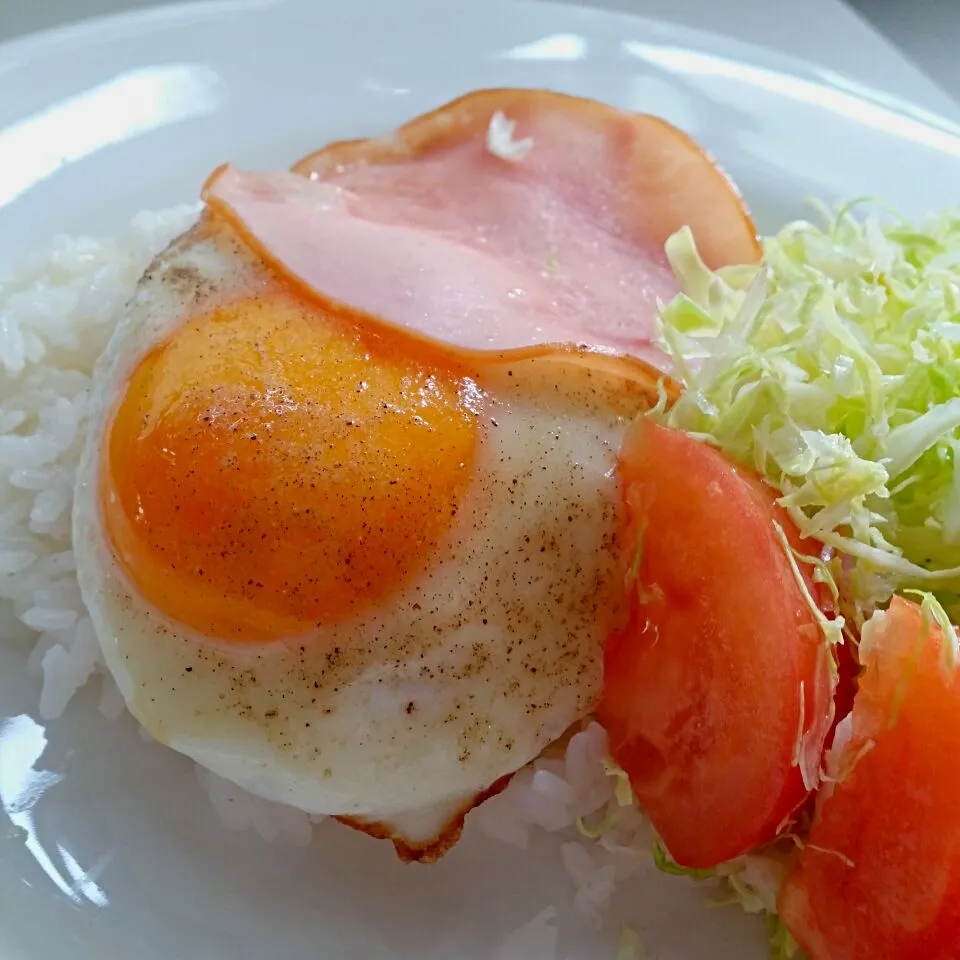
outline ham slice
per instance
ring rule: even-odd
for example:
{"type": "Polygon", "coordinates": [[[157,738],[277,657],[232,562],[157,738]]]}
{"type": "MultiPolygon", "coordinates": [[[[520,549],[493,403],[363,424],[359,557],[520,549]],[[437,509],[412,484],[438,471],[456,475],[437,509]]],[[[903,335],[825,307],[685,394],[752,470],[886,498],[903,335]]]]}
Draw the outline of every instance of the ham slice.
{"type": "Polygon", "coordinates": [[[478,357],[501,358],[550,350],[604,353],[634,357],[666,370],[666,359],[654,343],[656,300],[671,298],[678,290],[662,250],[665,239],[682,225],[690,225],[710,266],[755,260],[759,254],[755,230],[738,194],[706,154],[683,134],[663,121],[582,99],[542,91],[504,90],[477,92],[410,123],[389,138],[335,144],[301,161],[292,172],[257,174],[221,166],[205,184],[204,199],[213,211],[227,218],[251,246],[285,277],[316,295],[350,305],[383,324],[449,349],[478,357]]]}

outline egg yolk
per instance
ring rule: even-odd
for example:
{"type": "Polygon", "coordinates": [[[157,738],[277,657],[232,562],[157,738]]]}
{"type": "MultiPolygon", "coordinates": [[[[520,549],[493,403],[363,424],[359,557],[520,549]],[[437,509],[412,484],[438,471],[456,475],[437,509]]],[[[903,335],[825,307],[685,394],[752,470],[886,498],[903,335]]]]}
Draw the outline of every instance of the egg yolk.
{"type": "Polygon", "coordinates": [[[100,498],[106,531],[119,564],[143,597],[166,615],[208,635],[237,640],[266,640],[303,634],[312,627],[340,620],[384,598],[423,569],[454,519],[471,474],[477,440],[478,391],[466,375],[441,359],[416,360],[398,343],[382,344],[345,308],[307,303],[283,291],[229,305],[191,320],[145,356],[134,370],[108,429],[102,464],[100,498]]]}

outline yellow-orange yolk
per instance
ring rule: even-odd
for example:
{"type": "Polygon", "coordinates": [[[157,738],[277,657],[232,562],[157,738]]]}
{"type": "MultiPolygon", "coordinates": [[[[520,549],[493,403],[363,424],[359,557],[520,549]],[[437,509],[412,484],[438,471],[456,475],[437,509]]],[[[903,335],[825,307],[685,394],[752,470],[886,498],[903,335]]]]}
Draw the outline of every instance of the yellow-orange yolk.
{"type": "Polygon", "coordinates": [[[358,318],[345,308],[311,303],[279,290],[193,318],[145,356],[134,370],[109,427],[101,469],[101,504],[107,533],[121,567],[145,599],[168,616],[202,632],[227,639],[262,640],[301,635],[313,627],[339,620],[385,597],[422,570],[454,518],[472,470],[476,446],[479,392],[463,372],[441,359],[416,359],[397,342],[385,345],[365,335],[358,318]]]}

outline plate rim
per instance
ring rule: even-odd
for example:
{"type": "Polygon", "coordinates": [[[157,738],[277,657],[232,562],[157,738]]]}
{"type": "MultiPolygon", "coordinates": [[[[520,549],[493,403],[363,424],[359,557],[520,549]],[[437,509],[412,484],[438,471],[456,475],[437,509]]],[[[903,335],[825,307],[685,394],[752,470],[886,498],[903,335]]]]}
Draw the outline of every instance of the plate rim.
{"type": "MultiPolygon", "coordinates": [[[[461,16],[465,10],[483,17],[489,8],[522,8],[564,18],[630,23],[645,33],[684,48],[702,50],[725,48],[729,60],[762,65],[784,75],[800,76],[823,87],[842,92],[857,99],[887,109],[941,131],[960,136],[960,123],[911,99],[892,94],[820,62],[753,41],[659,17],[596,6],[588,0],[487,0],[482,10],[473,4],[466,8],[461,0],[404,0],[433,10],[451,11],[457,4],[461,16]]],[[[313,12],[319,10],[323,0],[169,0],[153,6],[88,17],[0,41],[0,76],[30,67],[29,61],[62,52],[64,47],[109,45],[140,29],[178,24],[183,26],[237,14],[298,6],[313,12]]],[[[377,0],[354,0],[354,4],[376,5],[377,0]]],[[[3,98],[15,105],[17,101],[16,91],[3,98]]]]}

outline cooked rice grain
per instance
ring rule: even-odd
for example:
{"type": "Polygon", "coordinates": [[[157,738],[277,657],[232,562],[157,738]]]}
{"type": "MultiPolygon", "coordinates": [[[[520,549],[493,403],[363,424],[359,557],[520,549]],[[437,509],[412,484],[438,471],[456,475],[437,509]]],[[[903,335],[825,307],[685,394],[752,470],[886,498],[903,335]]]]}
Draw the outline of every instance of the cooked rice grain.
{"type": "MultiPolygon", "coordinates": [[[[72,496],[93,367],[113,331],[117,317],[151,259],[196,218],[196,207],[180,206],[163,212],[139,214],[122,234],[110,240],[57,237],[47,252],[22,265],[0,285],[0,631],[7,642],[33,645],[28,661],[30,672],[41,675],[40,717],[50,720],[61,715],[75,692],[101,667],[98,643],[79,594],[70,539],[72,496]]],[[[109,678],[105,678],[101,702],[105,713],[116,716],[123,710],[109,678]]]]}

